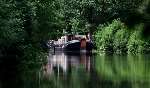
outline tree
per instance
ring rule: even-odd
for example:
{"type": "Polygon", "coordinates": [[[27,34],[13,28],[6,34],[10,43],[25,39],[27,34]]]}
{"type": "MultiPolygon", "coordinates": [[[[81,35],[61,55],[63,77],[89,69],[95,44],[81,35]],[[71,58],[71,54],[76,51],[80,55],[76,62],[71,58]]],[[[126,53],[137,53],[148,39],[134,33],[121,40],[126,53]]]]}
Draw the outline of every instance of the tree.
{"type": "Polygon", "coordinates": [[[55,5],[54,7],[53,4],[54,1],[46,0],[37,1],[31,0],[24,0],[20,1],[16,0],[11,1],[1,0],[0,3],[0,21],[1,19],[0,26],[0,57],[2,61],[13,59],[14,61],[18,61],[20,63],[29,62],[33,62],[29,64],[32,64],[32,66],[35,61],[41,62],[45,56],[45,51],[41,48],[42,44],[42,42],[48,40],[49,38],[53,38],[53,35],[55,35],[51,33],[55,32],[55,34],[57,30],[61,30],[61,28],[59,29],[56,28],[60,23],[56,24],[56,22],[61,20],[61,17],[57,15],[55,19],[54,17],[55,15],[57,10],[55,5]]]}

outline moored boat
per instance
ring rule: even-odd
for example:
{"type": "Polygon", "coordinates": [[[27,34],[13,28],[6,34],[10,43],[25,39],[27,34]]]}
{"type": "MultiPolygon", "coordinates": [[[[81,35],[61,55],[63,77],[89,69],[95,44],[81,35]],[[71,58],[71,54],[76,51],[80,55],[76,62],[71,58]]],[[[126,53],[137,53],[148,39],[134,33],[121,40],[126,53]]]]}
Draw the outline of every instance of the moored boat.
{"type": "Polygon", "coordinates": [[[82,49],[87,50],[92,50],[94,46],[92,42],[88,41],[84,41],[83,43],[83,40],[79,41],[80,40],[74,40],[70,41],[64,45],[63,49],[69,51],[80,50],[84,50],[82,49]]]}
{"type": "Polygon", "coordinates": [[[63,36],[59,39],[57,40],[59,41],[55,41],[54,44],[55,49],[58,50],[57,48],[59,48],[59,50],[71,51],[84,50],[92,50],[94,47],[94,45],[90,38],[89,38],[85,35],[65,35],[67,36],[63,36]]]}

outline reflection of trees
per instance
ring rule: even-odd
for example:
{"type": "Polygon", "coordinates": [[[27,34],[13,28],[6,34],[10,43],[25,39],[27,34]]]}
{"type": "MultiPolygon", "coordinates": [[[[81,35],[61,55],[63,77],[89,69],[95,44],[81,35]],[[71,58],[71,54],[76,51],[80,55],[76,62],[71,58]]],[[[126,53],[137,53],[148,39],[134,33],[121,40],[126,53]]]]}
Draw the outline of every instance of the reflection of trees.
{"type": "Polygon", "coordinates": [[[142,86],[144,84],[148,84],[144,86],[148,86],[146,87],[150,86],[148,83],[150,83],[150,74],[149,76],[150,72],[149,67],[150,67],[148,57],[147,55],[143,56],[145,55],[134,56],[136,55],[121,56],[115,55],[111,56],[107,55],[108,56],[104,55],[98,55],[96,59],[96,68],[100,77],[102,77],[103,80],[109,80],[113,82],[114,84],[118,83],[116,84],[122,85],[122,82],[126,81],[127,82],[132,83],[132,86],[142,86]]]}

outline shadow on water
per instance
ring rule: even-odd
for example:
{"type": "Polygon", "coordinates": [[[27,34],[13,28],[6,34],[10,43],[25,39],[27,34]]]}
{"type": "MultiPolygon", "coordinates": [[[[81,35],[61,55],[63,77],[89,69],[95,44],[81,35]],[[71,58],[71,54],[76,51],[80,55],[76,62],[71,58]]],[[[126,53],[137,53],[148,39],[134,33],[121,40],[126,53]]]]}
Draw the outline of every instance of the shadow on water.
{"type": "Polygon", "coordinates": [[[14,80],[17,79],[17,75],[18,71],[17,70],[17,66],[18,62],[14,59],[10,59],[4,58],[5,59],[1,60],[0,67],[0,88],[3,88],[16,87],[17,83],[18,82],[14,80]]]}
{"type": "MultiPolygon", "coordinates": [[[[33,65],[30,67],[25,67],[27,66],[29,62],[22,64],[16,60],[14,59],[6,59],[0,62],[0,88],[12,88],[10,87],[19,88],[150,88],[150,61],[149,59],[150,55],[124,55],[102,54],[96,54],[91,52],[87,52],[81,51],[83,52],[55,52],[55,54],[51,54],[48,56],[47,63],[41,67],[38,65],[33,65]]],[[[33,63],[36,64],[38,63],[33,63]]]]}
{"type": "Polygon", "coordinates": [[[9,59],[8,55],[5,59],[5,57],[0,60],[0,88],[38,88],[39,85],[38,84],[39,77],[38,76],[39,69],[38,65],[35,69],[34,67],[30,68],[26,68],[28,64],[29,63],[21,64],[21,61],[20,61],[14,57],[12,56],[11,55],[9,59]]]}

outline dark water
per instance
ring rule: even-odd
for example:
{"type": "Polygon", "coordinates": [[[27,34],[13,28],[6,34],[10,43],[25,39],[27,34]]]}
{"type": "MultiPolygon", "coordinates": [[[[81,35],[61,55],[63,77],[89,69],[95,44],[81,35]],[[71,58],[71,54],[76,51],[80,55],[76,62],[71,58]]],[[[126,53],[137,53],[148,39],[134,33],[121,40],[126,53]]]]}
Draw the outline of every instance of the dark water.
{"type": "Polygon", "coordinates": [[[61,52],[57,52],[53,55],[49,54],[47,63],[42,66],[41,66],[36,63],[32,66],[28,66],[28,64],[24,65],[16,65],[17,62],[11,61],[7,61],[7,64],[3,64],[1,65],[0,74],[0,88],[150,88],[150,55],[123,55],[101,54],[92,53],[80,52],[66,52],[68,53],[61,52]]]}

